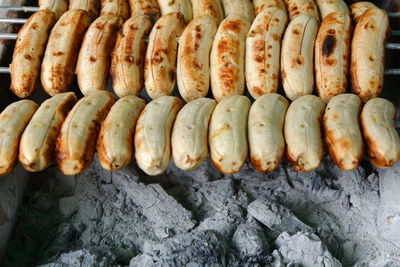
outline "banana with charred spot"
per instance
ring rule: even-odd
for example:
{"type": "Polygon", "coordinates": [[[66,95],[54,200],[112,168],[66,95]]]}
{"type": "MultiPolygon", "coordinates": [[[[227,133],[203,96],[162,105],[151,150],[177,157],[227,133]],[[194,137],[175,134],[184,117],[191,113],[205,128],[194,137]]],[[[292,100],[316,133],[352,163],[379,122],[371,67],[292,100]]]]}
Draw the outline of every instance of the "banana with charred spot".
{"type": "Polygon", "coordinates": [[[101,11],[100,16],[105,15],[109,15],[107,14],[114,15],[119,17],[124,21],[126,21],[130,16],[130,9],[129,4],[127,0],[102,0],[101,5],[101,11]]]}
{"type": "Polygon", "coordinates": [[[400,160],[400,140],[399,135],[394,126],[394,121],[396,118],[396,108],[394,104],[387,100],[382,98],[375,98],[370,100],[365,104],[361,113],[361,124],[364,137],[367,147],[367,152],[371,163],[377,167],[382,168],[393,166],[400,160]]]}
{"type": "Polygon", "coordinates": [[[364,12],[356,25],[351,46],[351,63],[350,67],[351,83],[353,92],[359,96],[363,102],[380,95],[383,87],[384,73],[384,62],[385,50],[384,45],[389,28],[389,21],[386,11],[375,8],[371,8],[364,12]]]}
{"type": "Polygon", "coordinates": [[[160,96],[170,95],[175,87],[176,79],[176,58],[178,43],[177,37],[179,37],[183,31],[185,25],[183,15],[180,13],[168,13],[170,14],[163,15],[155,24],[150,34],[146,54],[144,70],[145,85],[148,95],[153,99],[160,96]]]}
{"type": "Polygon", "coordinates": [[[302,172],[308,172],[314,170],[319,166],[323,156],[323,147],[320,126],[325,107],[325,103],[318,97],[311,95],[306,95],[297,99],[291,103],[287,111],[285,119],[284,134],[287,147],[287,157],[295,171],[302,172]]]}
{"type": "Polygon", "coordinates": [[[255,19],[247,36],[245,54],[246,52],[245,68],[245,72],[247,87],[253,98],[257,98],[267,93],[276,93],[278,88],[279,79],[281,39],[287,24],[287,16],[285,11],[275,7],[271,7],[263,10],[255,19]]]}
{"type": "Polygon", "coordinates": [[[50,165],[54,159],[56,142],[58,136],[62,125],[68,113],[76,103],[77,99],[74,93],[71,92],[67,93],[59,94],[43,102],[30,121],[23,134],[22,135],[19,148],[19,160],[25,169],[34,172],[42,171],[50,165]]]}
{"type": "Polygon", "coordinates": [[[32,94],[37,88],[40,75],[40,68],[48,39],[51,29],[56,21],[55,13],[49,10],[45,9],[33,14],[27,21],[19,32],[14,50],[12,62],[10,66],[11,82],[10,90],[16,95],[21,98],[25,98],[32,94]]]}
{"type": "Polygon", "coordinates": [[[192,20],[193,15],[192,12],[192,8],[191,1],[189,0],[172,0],[174,1],[166,0],[157,0],[159,8],[160,8],[161,14],[163,16],[170,13],[181,13],[184,17],[185,22],[187,23],[192,20]]]}
{"type": "Polygon", "coordinates": [[[145,15],[149,16],[153,23],[159,19],[160,15],[160,10],[156,0],[128,0],[129,2],[132,17],[140,15],[145,15]]]}
{"type": "Polygon", "coordinates": [[[20,100],[22,101],[15,102],[6,107],[0,114],[0,175],[5,175],[11,172],[14,167],[18,157],[18,150],[19,146],[20,138],[25,128],[29,122],[31,118],[36,111],[38,107],[36,103],[30,100],[20,100]]]}
{"type": "Polygon", "coordinates": [[[97,149],[99,161],[104,168],[110,171],[115,171],[121,169],[129,164],[131,161],[133,153],[133,140],[134,132],[137,120],[141,112],[144,108],[146,104],[144,100],[136,96],[131,95],[122,98],[115,103],[102,124],[97,145],[97,149]]]}
{"type": "Polygon", "coordinates": [[[73,108],[62,125],[60,134],[57,140],[56,153],[56,159],[59,167],[62,172],[67,175],[75,175],[86,169],[90,164],[92,162],[96,147],[96,142],[100,128],[100,125],[106,116],[111,107],[114,103],[114,99],[111,93],[104,91],[95,91],[79,100],[79,101],[73,108]]]}
{"type": "Polygon", "coordinates": [[[323,121],[325,132],[325,136],[328,149],[330,156],[337,166],[345,170],[351,170],[357,168],[362,158],[364,149],[363,140],[361,133],[359,119],[362,103],[358,96],[351,94],[342,94],[333,97],[329,102],[325,110],[323,121]]]}
{"type": "Polygon", "coordinates": [[[146,173],[149,175],[158,175],[164,172],[169,165],[171,154],[171,132],[176,116],[182,105],[182,101],[178,98],[171,96],[161,96],[149,103],[142,112],[138,120],[134,139],[135,147],[135,155],[138,166],[146,173]]]}
{"type": "Polygon", "coordinates": [[[38,3],[39,8],[42,9],[47,9],[52,11],[55,13],[57,21],[68,9],[68,0],[39,0],[38,3]]]}
{"type": "Polygon", "coordinates": [[[193,18],[201,17],[207,15],[212,17],[216,19],[218,25],[221,23],[224,18],[224,14],[220,0],[192,0],[193,14],[193,18]]]}
{"type": "Polygon", "coordinates": [[[199,98],[188,103],[181,109],[176,118],[173,129],[171,139],[173,160],[176,166],[183,170],[187,170],[188,171],[197,169],[206,158],[208,154],[208,128],[211,115],[216,105],[216,101],[208,98],[199,98]]]}
{"type": "Polygon", "coordinates": [[[295,18],[300,15],[308,15],[313,17],[318,20],[320,20],[317,4],[312,0],[284,0],[288,11],[290,20],[292,20],[295,18]]]}
{"type": "Polygon", "coordinates": [[[245,84],[244,70],[245,50],[245,42],[246,36],[250,27],[250,22],[242,16],[231,15],[221,23],[214,38],[210,58],[210,68],[211,86],[213,95],[216,100],[219,101],[226,97],[234,95],[243,95],[245,84]]]}
{"type": "Polygon", "coordinates": [[[307,15],[298,16],[290,22],[287,28],[282,42],[281,61],[281,72],[284,90],[288,98],[294,100],[303,95],[311,94],[314,87],[314,66],[313,61],[314,43],[318,28],[318,21],[314,17],[307,15]]]}
{"type": "MultiPolygon", "coordinates": [[[[252,4],[253,4],[255,16],[256,16],[262,12],[265,9],[273,7],[279,8],[286,13],[286,7],[283,1],[284,0],[253,0],[252,4]]],[[[287,18],[287,13],[286,16],[287,18]]]]}
{"type": "Polygon", "coordinates": [[[341,12],[345,14],[350,15],[350,12],[348,7],[346,3],[342,0],[334,0],[336,1],[328,0],[316,0],[321,16],[322,20],[324,20],[326,16],[333,12],[341,12]]]}
{"type": "Polygon", "coordinates": [[[215,19],[209,16],[205,16],[194,18],[185,29],[180,38],[177,59],[177,82],[179,91],[182,97],[188,102],[201,97],[204,97],[208,92],[210,84],[210,63],[209,58],[214,36],[217,30],[217,24],[215,19]]]}
{"type": "Polygon", "coordinates": [[[138,95],[143,87],[143,73],[144,57],[146,45],[145,46],[144,37],[148,35],[152,26],[150,18],[144,15],[138,15],[127,20],[124,24],[121,31],[119,31],[114,49],[113,49],[111,62],[110,73],[113,88],[116,94],[120,97],[131,95],[138,95]]]}
{"type": "Polygon", "coordinates": [[[83,10],[76,9],[70,10],[63,14],[56,24],[51,32],[42,64],[41,71],[41,82],[44,89],[51,96],[68,91],[73,81],[75,74],[74,74],[80,46],[85,33],[90,24],[90,18],[89,13],[83,10]]]}
{"type": "Polygon", "coordinates": [[[232,174],[237,172],[241,169],[247,158],[248,153],[247,130],[247,124],[248,114],[251,104],[250,100],[245,96],[230,96],[218,103],[211,117],[209,128],[209,143],[211,160],[218,170],[225,174],[232,174]]]}
{"type": "Polygon", "coordinates": [[[273,93],[275,94],[265,94],[257,99],[250,108],[248,122],[248,134],[250,154],[250,159],[253,166],[257,171],[264,172],[269,172],[275,170],[279,165],[284,155],[285,149],[285,143],[283,135],[283,128],[285,116],[289,103],[283,96],[273,93]]]}
{"type": "Polygon", "coordinates": [[[250,21],[250,22],[254,20],[254,10],[253,6],[250,1],[251,0],[221,0],[224,11],[225,17],[234,16],[240,16],[245,18],[250,21]]]}
{"type": "Polygon", "coordinates": [[[366,1],[362,1],[360,2],[356,2],[350,5],[350,10],[353,20],[357,23],[359,19],[367,9],[372,8],[377,8],[377,6],[370,2],[366,1]]]}
{"type": "Polygon", "coordinates": [[[69,10],[77,9],[84,10],[88,12],[91,18],[91,20],[93,20],[98,17],[100,8],[100,0],[69,0],[69,10]]]}
{"type": "Polygon", "coordinates": [[[86,95],[90,92],[98,90],[106,90],[111,58],[111,53],[114,46],[117,33],[122,22],[119,17],[112,15],[103,15],[98,18],[90,25],[88,30],[85,35],[79,54],[76,70],[78,83],[80,89],[83,94],[86,95]]]}
{"type": "Polygon", "coordinates": [[[349,66],[351,34],[352,29],[350,16],[344,13],[337,12],[333,12],[325,17],[320,27],[316,38],[315,47],[315,78],[318,95],[327,103],[333,96],[345,93],[347,89],[347,79],[349,66]]]}

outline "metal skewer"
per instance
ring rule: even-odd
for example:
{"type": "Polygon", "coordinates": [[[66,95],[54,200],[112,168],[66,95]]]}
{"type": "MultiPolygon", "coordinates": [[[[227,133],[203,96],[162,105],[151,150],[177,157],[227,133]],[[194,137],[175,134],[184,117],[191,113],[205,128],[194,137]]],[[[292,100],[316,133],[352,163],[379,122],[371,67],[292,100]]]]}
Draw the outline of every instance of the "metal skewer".
{"type": "Polygon", "coordinates": [[[39,7],[21,6],[0,6],[0,11],[5,11],[26,12],[35,12],[41,9],[39,7]]]}

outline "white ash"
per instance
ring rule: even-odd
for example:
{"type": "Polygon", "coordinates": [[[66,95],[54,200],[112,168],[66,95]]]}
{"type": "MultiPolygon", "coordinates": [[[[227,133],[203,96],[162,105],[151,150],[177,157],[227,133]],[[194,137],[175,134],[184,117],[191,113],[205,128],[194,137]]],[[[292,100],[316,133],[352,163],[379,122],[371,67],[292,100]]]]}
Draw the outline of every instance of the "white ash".
{"type": "Polygon", "coordinates": [[[310,233],[298,232],[297,234],[290,236],[286,231],[279,235],[279,236],[275,242],[275,244],[279,250],[279,252],[284,260],[285,264],[290,264],[292,263],[297,264],[300,266],[315,266],[334,267],[338,267],[342,266],[340,262],[332,256],[326,247],[318,237],[314,234],[310,233]]]}
{"type": "Polygon", "coordinates": [[[3,266],[50,264],[65,264],[49,266],[66,266],[72,262],[90,266],[278,266],[312,266],[321,262],[328,266],[398,266],[400,262],[396,221],[400,214],[399,199],[396,194],[400,191],[399,175],[400,164],[390,169],[377,171],[367,163],[353,171],[343,171],[335,167],[327,157],[321,166],[314,172],[303,174],[294,172],[286,162],[277,170],[269,174],[256,173],[248,164],[236,175],[221,175],[208,159],[196,172],[181,172],[172,163],[164,175],[149,178],[133,164],[121,171],[113,173],[102,170],[96,159],[90,168],[81,175],[70,177],[60,174],[55,167],[43,173],[31,177],[19,221],[3,261],[3,266]],[[47,241],[46,246],[41,245],[44,237],[47,241]]]}
{"type": "Polygon", "coordinates": [[[276,236],[283,232],[294,234],[300,231],[309,232],[313,232],[312,228],[305,224],[295,216],[292,213],[289,209],[283,206],[269,200],[265,198],[259,198],[253,202],[248,205],[247,210],[250,215],[251,215],[270,229],[276,234],[276,236]]]}

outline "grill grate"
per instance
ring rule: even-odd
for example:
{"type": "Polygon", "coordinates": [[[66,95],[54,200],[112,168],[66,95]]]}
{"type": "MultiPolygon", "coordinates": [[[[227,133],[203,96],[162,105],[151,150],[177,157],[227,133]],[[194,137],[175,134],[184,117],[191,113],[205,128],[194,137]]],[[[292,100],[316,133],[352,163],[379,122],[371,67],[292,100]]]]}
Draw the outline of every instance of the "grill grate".
{"type": "MultiPolygon", "coordinates": [[[[39,10],[39,7],[27,6],[0,6],[0,12],[6,12],[11,11],[18,12],[33,13],[39,10]]],[[[24,18],[0,18],[0,23],[17,24],[23,24],[28,20],[24,18]]],[[[17,33],[0,33],[0,40],[16,40],[18,35],[17,33]]],[[[384,47],[388,50],[400,50],[400,43],[386,43],[384,47]]],[[[400,67],[393,69],[385,69],[385,75],[400,75],[400,67]]],[[[9,67],[0,66],[0,74],[9,74],[10,72],[9,67]]],[[[400,18],[400,13],[392,12],[388,12],[388,16],[391,18],[400,18]]],[[[391,36],[400,36],[400,30],[391,30],[391,36]]],[[[400,128],[400,121],[395,121],[396,128],[400,128]]]]}

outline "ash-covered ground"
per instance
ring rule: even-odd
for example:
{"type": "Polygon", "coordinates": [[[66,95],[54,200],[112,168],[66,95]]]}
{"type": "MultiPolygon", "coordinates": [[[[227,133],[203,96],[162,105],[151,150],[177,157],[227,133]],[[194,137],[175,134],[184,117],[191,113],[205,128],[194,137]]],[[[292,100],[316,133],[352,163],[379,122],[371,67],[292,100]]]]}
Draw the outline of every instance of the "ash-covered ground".
{"type": "Polygon", "coordinates": [[[55,166],[44,173],[31,175],[15,230],[3,260],[3,266],[161,266],[386,266],[400,266],[400,177],[400,164],[392,168],[381,170],[374,169],[369,163],[363,161],[363,166],[353,171],[343,171],[333,165],[328,157],[316,171],[302,174],[294,172],[286,162],[277,170],[268,174],[257,173],[248,164],[236,175],[223,176],[207,160],[198,171],[190,172],[181,171],[172,164],[163,176],[148,177],[133,164],[121,171],[113,173],[103,170],[96,159],[90,168],[82,174],[74,177],[62,175],[55,166]]]}

